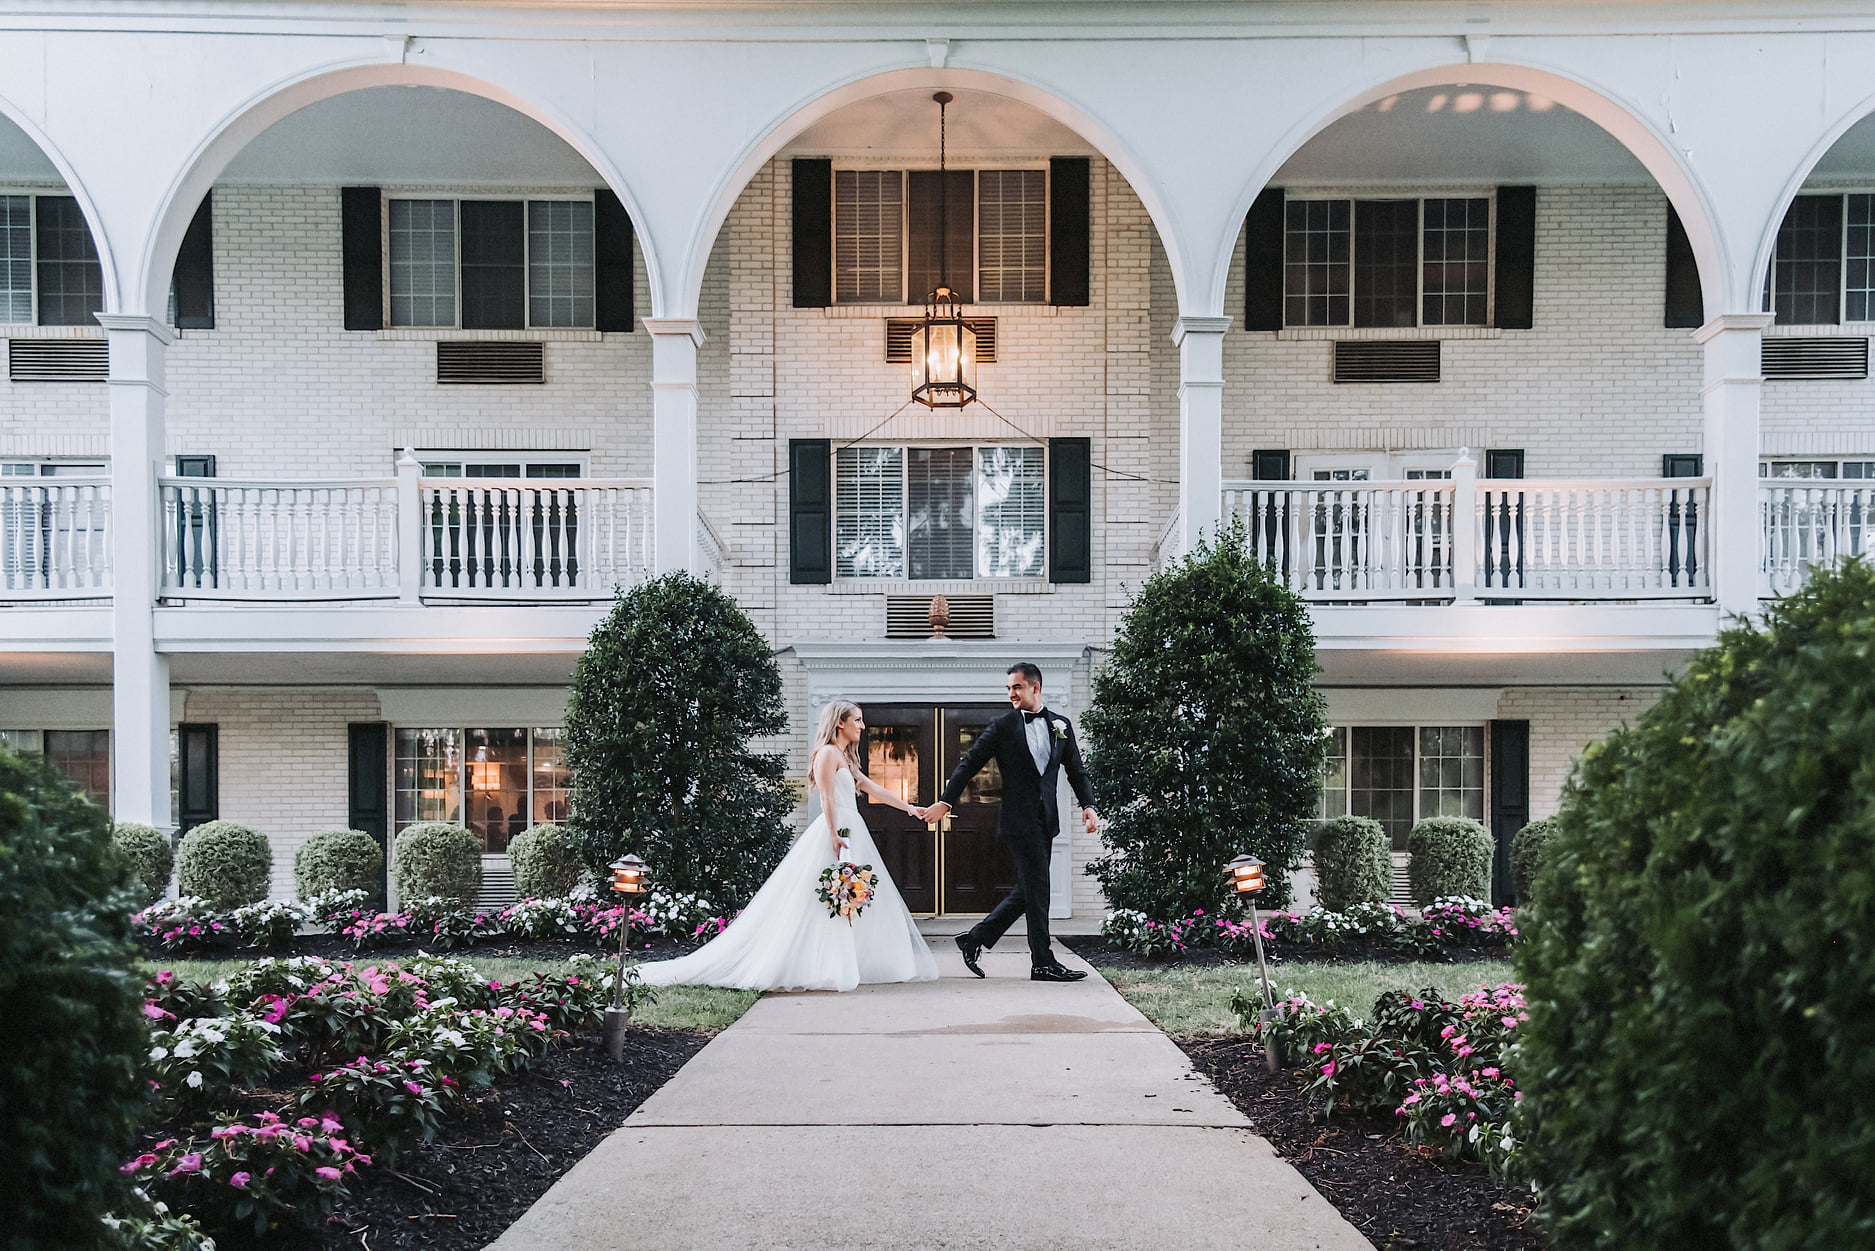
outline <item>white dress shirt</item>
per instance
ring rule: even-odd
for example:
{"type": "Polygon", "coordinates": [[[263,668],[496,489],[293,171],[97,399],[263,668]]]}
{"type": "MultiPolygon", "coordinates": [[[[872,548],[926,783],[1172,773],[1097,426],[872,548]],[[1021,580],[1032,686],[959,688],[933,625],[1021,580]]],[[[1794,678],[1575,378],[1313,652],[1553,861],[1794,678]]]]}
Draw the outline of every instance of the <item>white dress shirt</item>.
{"type": "Polygon", "coordinates": [[[1052,746],[1050,742],[1050,722],[1045,710],[1040,714],[1027,721],[1025,727],[1026,736],[1038,773],[1045,773],[1052,753],[1052,746]]]}

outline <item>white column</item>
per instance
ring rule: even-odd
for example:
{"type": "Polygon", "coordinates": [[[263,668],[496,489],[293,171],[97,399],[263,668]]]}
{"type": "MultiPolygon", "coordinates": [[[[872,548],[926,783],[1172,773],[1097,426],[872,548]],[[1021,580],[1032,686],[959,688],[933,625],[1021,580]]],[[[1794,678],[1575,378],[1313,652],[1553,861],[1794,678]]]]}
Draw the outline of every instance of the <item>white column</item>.
{"type": "Polygon", "coordinates": [[[168,658],[155,649],[153,612],[159,589],[161,509],[157,482],[165,454],[165,350],[174,340],[173,331],[157,319],[139,315],[98,314],[108,342],[111,433],[113,604],[114,634],[113,660],[112,803],[115,819],[170,829],[170,708],[168,658]]]}
{"type": "Polygon", "coordinates": [[[1709,575],[1716,602],[1725,615],[1749,615],[1758,610],[1760,547],[1758,460],[1760,447],[1761,355],[1763,332],[1775,319],[1768,313],[1723,314],[1694,332],[1694,339],[1704,347],[1703,430],[1703,467],[1712,484],[1706,545],[1709,575]]]}
{"type": "Polygon", "coordinates": [[[698,476],[697,427],[698,419],[697,352],[705,337],[696,319],[646,319],[643,323],[652,336],[654,409],[654,568],[658,575],[681,569],[699,573],[703,566],[698,538],[698,476]]]}
{"type": "Polygon", "coordinates": [[[424,520],[420,487],[421,464],[407,447],[395,463],[396,483],[397,567],[400,604],[415,605],[420,603],[422,564],[422,544],[424,520]]]}
{"type": "Polygon", "coordinates": [[[1475,601],[1478,561],[1477,465],[1469,448],[1462,448],[1452,470],[1453,490],[1453,507],[1451,525],[1451,538],[1453,562],[1454,603],[1469,603],[1475,601]]]}
{"type": "Polygon", "coordinates": [[[1180,552],[1192,551],[1202,536],[1216,532],[1222,513],[1222,443],[1223,339],[1232,319],[1227,316],[1179,317],[1172,336],[1180,351],[1180,513],[1178,548],[1180,552]]]}

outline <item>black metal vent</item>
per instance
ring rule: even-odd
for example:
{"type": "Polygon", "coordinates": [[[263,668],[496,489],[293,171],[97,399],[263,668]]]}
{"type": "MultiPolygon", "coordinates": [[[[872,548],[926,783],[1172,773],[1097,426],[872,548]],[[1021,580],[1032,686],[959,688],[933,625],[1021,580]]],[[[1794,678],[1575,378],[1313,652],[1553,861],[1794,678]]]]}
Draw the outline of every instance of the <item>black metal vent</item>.
{"type": "MultiPolygon", "coordinates": [[[[943,637],[965,639],[994,639],[994,595],[960,595],[945,597],[949,606],[949,622],[943,637]]],[[[928,616],[933,596],[887,596],[887,616],[886,637],[891,638],[927,638],[935,636],[928,616]]]]}
{"type": "Polygon", "coordinates": [[[1440,340],[1352,340],[1334,342],[1333,381],[1337,383],[1435,383],[1440,381],[1440,340]]]}
{"type": "Polygon", "coordinates": [[[1868,376],[1868,339],[1832,336],[1809,338],[1767,337],[1762,340],[1761,369],[1765,378],[1862,379],[1868,376]]]}
{"type": "Polygon", "coordinates": [[[108,344],[102,339],[9,339],[9,377],[13,382],[103,382],[108,378],[108,344]]]}
{"type": "MultiPolygon", "coordinates": [[[[919,319],[887,319],[886,324],[886,364],[910,364],[910,338],[921,323],[919,319]]],[[[976,359],[978,363],[994,363],[997,358],[997,318],[973,318],[965,320],[976,336],[976,359]]]]}
{"type": "Polygon", "coordinates": [[[437,382],[443,384],[539,384],[544,382],[543,344],[537,341],[476,341],[460,342],[438,341],[437,346],[437,382]]]}

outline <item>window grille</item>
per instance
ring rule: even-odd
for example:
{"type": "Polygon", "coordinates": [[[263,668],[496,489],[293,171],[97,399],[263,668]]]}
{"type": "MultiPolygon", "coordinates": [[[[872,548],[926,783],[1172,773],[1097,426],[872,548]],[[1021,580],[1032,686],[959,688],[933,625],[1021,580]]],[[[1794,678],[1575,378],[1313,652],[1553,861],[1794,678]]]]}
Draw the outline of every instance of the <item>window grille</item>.
{"type": "Polygon", "coordinates": [[[1285,257],[1285,320],[1288,325],[1347,325],[1349,317],[1350,202],[1345,200],[1314,201],[1292,200],[1286,206],[1285,257]]]}
{"type": "Polygon", "coordinates": [[[46,325],[95,325],[93,315],[103,309],[102,267],[87,224],[76,200],[70,197],[37,196],[37,273],[39,289],[39,323],[46,325]]]}
{"type": "Polygon", "coordinates": [[[12,323],[31,323],[33,318],[31,212],[31,197],[22,195],[0,196],[0,319],[12,323]]]}
{"type": "Polygon", "coordinates": [[[1043,448],[995,446],[976,449],[980,482],[976,534],[976,571],[984,578],[1041,577],[1044,571],[1045,490],[1043,448]]]}
{"type": "Polygon", "coordinates": [[[905,449],[897,447],[841,447],[836,457],[836,575],[842,577],[903,577],[905,568],[905,449]]]}
{"type": "Polygon", "coordinates": [[[1843,203],[1841,195],[1797,196],[1779,229],[1770,279],[1770,306],[1779,323],[1809,325],[1838,324],[1840,310],[1843,203]]]}
{"type": "Polygon", "coordinates": [[[1483,820],[1485,755],[1484,726],[1334,726],[1330,732],[1318,816],[1325,820],[1348,814],[1373,818],[1387,831],[1395,850],[1403,850],[1414,821],[1434,816],[1462,816],[1483,820]]]}
{"type": "Polygon", "coordinates": [[[1489,317],[1489,282],[1490,278],[1489,231],[1490,200],[1484,198],[1429,199],[1424,202],[1423,300],[1422,325],[1487,325],[1489,317]]]}
{"type": "Polygon", "coordinates": [[[979,299],[984,302],[1038,302],[1046,299],[1047,221],[1047,182],[1044,170],[988,170],[978,173],[979,299]]]}
{"type": "Polygon", "coordinates": [[[399,728],[395,732],[394,825],[399,831],[418,821],[446,821],[462,824],[478,837],[487,853],[504,853],[511,837],[539,823],[563,821],[567,815],[569,783],[564,760],[563,731],[557,727],[523,728],[399,728]]]}
{"type": "Polygon", "coordinates": [[[1418,275],[1419,202],[1415,201],[1362,201],[1354,205],[1355,238],[1354,249],[1354,325],[1364,327],[1409,327],[1415,325],[1418,275]]]}
{"type": "Polygon", "coordinates": [[[1491,201],[1490,197],[1393,200],[1289,200],[1285,206],[1284,319],[1289,326],[1411,327],[1490,324],[1491,241],[1491,201]]]}
{"type": "Polygon", "coordinates": [[[530,324],[539,327],[591,327],[594,323],[594,233],[592,204],[584,201],[533,201],[528,204],[528,267],[530,324]]]}
{"type": "Polygon", "coordinates": [[[390,292],[392,326],[451,327],[456,324],[456,271],[455,202],[451,200],[417,200],[393,199],[390,203],[390,292]]]}
{"type": "Polygon", "coordinates": [[[1846,199],[1845,251],[1847,319],[1853,321],[1875,320],[1875,194],[1851,194],[1846,199]]]}
{"type": "Polygon", "coordinates": [[[835,239],[836,301],[867,303],[898,302],[905,298],[902,272],[904,187],[902,171],[838,170],[835,174],[835,239]]]}
{"type": "Polygon", "coordinates": [[[1484,730],[1482,726],[1419,727],[1419,818],[1441,816],[1483,818],[1484,782],[1484,730]]]}

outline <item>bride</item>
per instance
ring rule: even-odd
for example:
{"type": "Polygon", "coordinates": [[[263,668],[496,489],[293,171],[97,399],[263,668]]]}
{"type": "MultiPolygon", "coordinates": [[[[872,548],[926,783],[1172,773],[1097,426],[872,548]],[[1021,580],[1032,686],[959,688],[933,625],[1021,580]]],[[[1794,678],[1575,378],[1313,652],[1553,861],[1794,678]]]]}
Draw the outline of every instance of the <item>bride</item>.
{"type": "Polygon", "coordinates": [[[644,982],[653,985],[710,985],[759,990],[852,990],[857,984],[933,980],[938,976],[935,959],[898,892],[857,809],[856,790],[914,815],[919,811],[860,773],[858,749],[866,731],[862,711],[853,702],[835,699],[821,712],[815,735],[810,777],[823,808],[733,923],[717,937],[686,957],[636,966],[644,982]],[[876,891],[863,911],[850,922],[830,915],[818,895],[820,871],[842,860],[874,867],[876,891]]]}

